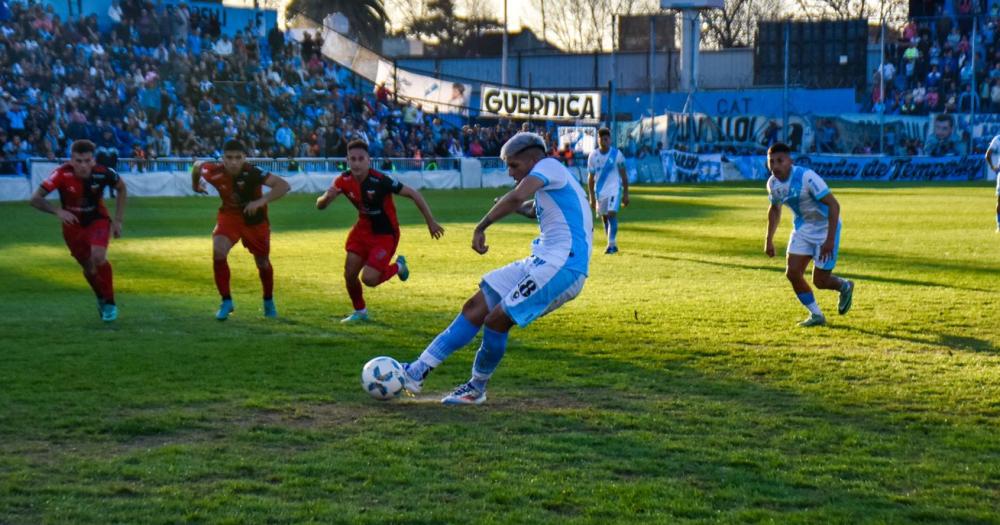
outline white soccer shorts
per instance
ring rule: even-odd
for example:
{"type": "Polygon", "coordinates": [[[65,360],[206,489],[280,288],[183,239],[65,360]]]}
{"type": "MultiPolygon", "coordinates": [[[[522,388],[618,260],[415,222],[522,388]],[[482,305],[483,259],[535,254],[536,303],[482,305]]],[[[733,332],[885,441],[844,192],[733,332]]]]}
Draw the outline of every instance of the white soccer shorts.
{"type": "Polygon", "coordinates": [[[597,210],[599,215],[606,215],[609,213],[617,213],[620,208],[621,193],[620,191],[612,195],[598,198],[598,203],[597,210]]]}
{"type": "Polygon", "coordinates": [[[832,254],[828,260],[820,261],[821,248],[826,239],[827,233],[827,228],[811,228],[807,225],[792,231],[786,253],[798,255],[806,255],[812,257],[816,268],[829,271],[833,270],[838,259],[841,227],[838,223],[832,254]]]}
{"type": "Polygon", "coordinates": [[[586,278],[584,274],[550,264],[534,255],[487,273],[483,278],[480,287],[485,296],[490,311],[499,303],[511,319],[522,328],[576,297],[582,289],[586,278]]]}

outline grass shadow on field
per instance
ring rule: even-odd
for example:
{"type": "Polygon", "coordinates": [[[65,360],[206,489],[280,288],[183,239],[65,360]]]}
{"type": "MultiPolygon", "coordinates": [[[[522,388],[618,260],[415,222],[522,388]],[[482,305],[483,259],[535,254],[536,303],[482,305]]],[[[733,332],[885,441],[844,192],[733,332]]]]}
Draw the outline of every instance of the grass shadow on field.
{"type": "MultiPolygon", "coordinates": [[[[761,271],[784,274],[785,269],[782,262],[776,263],[782,265],[751,265],[726,261],[714,261],[700,258],[665,255],[643,252],[633,252],[640,258],[651,258],[708,265],[724,268],[736,268],[744,270],[761,271]]],[[[992,292],[988,289],[949,284],[939,283],[931,281],[922,281],[911,279],[896,278],[851,272],[840,273],[836,272],[837,276],[853,279],[859,282],[876,282],[908,286],[929,287],[936,287],[950,289],[957,289],[980,292],[992,292]]],[[[806,271],[806,277],[808,281],[810,272],[806,271]]]]}
{"type": "Polygon", "coordinates": [[[972,337],[933,331],[929,329],[923,329],[919,332],[909,332],[910,335],[902,335],[891,329],[881,332],[848,325],[830,325],[829,330],[837,330],[848,331],[866,335],[876,338],[897,340],[921,345],[941,347],[957,351],[996,354],[1000,353],[996,347],[988,340],[972,337]]]}
{"type": "MultiPolygon", "coordinates": [[[[431,401],[398,411],[398,415],[424,427],[483,426],[482,433],[504,435],[505,446],[518,451],[519,460],[530,461],[543,454],[532,447],[532,437],[556,435],[568,445],[562,464],[589,464],[592,483],[643,480],[669,486],[695,487],[705,493],[715,511],[734,512],[759,505],[775,513],[832,508],[858,519],[871,519],[871,514],[898,517],[927,511],[933,520],[949,520],[944,508],[924,508],[918,503],[902,503],[894,496],[899,466],[871,458],[902,457],[933,449],[945,458],[920,468],[948,470],[979,465],[952,441],[963,429],[931,425],[903,428],[877,408],[837,404],[826,399],[754,382],[710,376],[687,365],[670,365],[665,371],[635,366],[624,357],[587,357],[567,347],[551,347],[507,357],[520,362],[509,365],[507,373],[521,376],[493,382],[492,397],[484,407],[443,407],[431,401]],[[574,379],[555,387],[545,370],[573,370],[574,379]],[[887,489],[861,490],[857,483],[861,479],[887,489]],[[724,494],[737,488],[745,494],[732,499],[724,494]],[[504,399],[513,388],[517,397],[504,399]]],[[[570,467],[549,464],[554,471],[570,467]]],[[[539,443],[539,449],[553,446],[539,443]]]]}

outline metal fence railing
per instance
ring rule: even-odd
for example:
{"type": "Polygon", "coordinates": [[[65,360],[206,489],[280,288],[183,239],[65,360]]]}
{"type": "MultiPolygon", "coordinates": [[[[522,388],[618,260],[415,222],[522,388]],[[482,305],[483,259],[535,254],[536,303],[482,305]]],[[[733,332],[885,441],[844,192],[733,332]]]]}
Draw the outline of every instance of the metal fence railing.
{"type": "MultiPolygon", "coordinates": [[[[284,159],[264,158],[250,158],[246,160],[264,170],[277,173],[312,172],[340,172],[349,169],[346,158],[288,158],[284,159]]],[[[461,158],[428,158],[424,159],[402,158],[372,158],[372,168],[386,172],[460,170],[461,158]]],[[[190,170],[195,160],[217,160],[213,159],[170,158],[149,159],[120,158],[114,167],[119,173],[141,173],[190,170]]],[[[0,174],[0,176],[29,177],[31,173],[30,164],[36,162],[66,162],[68,159],[51,159],[36,158],[26,161],[30,166],[19,173],[0,174]]],[[[500,159],[482,159],[493,165],[500,159]]],[[[501,161],[498,166],[492,167],[504,167],[501,161]]]]}

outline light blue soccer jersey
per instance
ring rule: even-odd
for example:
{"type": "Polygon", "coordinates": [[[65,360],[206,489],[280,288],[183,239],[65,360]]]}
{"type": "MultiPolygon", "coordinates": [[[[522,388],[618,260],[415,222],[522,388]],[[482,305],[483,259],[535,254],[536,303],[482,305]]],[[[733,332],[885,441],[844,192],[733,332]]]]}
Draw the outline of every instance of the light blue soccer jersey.
{"type": "Polygon", "coordinates": [[[592,242],[593,223],[587,197],[580,184],[560,162],[552,158],[545,158],[537,163],[528,174],[542,180],[545,185],[535,193],[535,207],[541,235],[532,242],[532,255],[549,263],[584,274],[588,273],[592,242]]]}
{"type": "Polygon", "coordinates": [[[799,166],[793,166],[790,175],[784,183],[772,175],[767,182],[767,186],[770,202],[775,205],[786,205],[792,210],[794,217],[793,225],[795,230],[806,228],[813,231],[821,229],[825,230],[828,226],[829,209],[827,205],[820,200],[831,192],[824,180],[812,170],[799,166]]]}
{"type": "Polygon", "coordinates": [[[602,153],[599,149],[595,149],[588,155],[588,172],[595,175],[595,193],[598,198],[604,198],[617,196],[621,188],[621,182],[619,168],[624,166],[624,157],[617,148],[611,147],[607,153],[602,153]]]}

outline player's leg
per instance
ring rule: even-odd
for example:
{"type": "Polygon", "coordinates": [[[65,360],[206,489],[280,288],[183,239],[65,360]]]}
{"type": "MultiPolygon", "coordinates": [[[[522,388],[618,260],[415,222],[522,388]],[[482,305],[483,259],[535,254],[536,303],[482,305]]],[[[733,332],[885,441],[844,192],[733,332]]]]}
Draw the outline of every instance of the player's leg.
{"type": "Polygon", "coordinates": [[[523,278],[496,304],[492,306],[484,321],[482,342],[474,361],[471,379],[441,401],[445,404],[480,404],[485,402],[487,384],[505,355],[510,327],[516,325],[525,327],[538,318],[543,316],[576,297],[582,289],[586,277],[582,274],[550,265],[532,266],[523,278]]]}
{"type": "Polygon", "coordinates": [[[834,290],[839,292],[838,314],[843,315],[849,311],[852,305],[854,286],[854,282],[834,275],[833,271],[836,265],[839,253],[839,245],[841,228],[838,224],[833,251],[827,259],[821,260],[818,246],[814,258],[815,262],[812,279],[815,286],[820,289],[834,290]]]}
{"type": "Polygon", "coordinates": [[[370,249],[361,276],[362,281],[366,286],[374,287],[394,277],[398,274],[401,280],[408,278],[408,268],[404,276],[402,272],[406,268],[405,258],[400,256],[395,263],[389,264],[398,244],[398,238],[391,235],[376,235],[369,238],[370,249]]]}
{"type": "Polygon", "coordinates": [[[825,320],[816,300],[813,292],[804,276],[806,267],[812,259],[812,255],[807,255],[788,253],[785,274],[793,289],[798,299],[810,313],[810,317],[799,325],[810,326],[817,324],[823,324],[825,320]]]}
{"type": "Polygon", "coordinates": [[[607,215],[608,227],[608,248],[606,253],[613,254],[618,252],[617,242],[618,224],[617,211],[609,211],[607,215]]]}
{"type": "Polygon", "coordinates": [[[415,394],[422,389],[422,382],[430,370],[438,366],[449,356],[457,350],[467,345],[473,339],[485,322],[487,315],[501,304],[502,300],[528,275],[528,268],[534,260],[530,257],[509,264],[486,274],[480,282],[480,290],[469,299],[463,306],[462,312],[454,319],[449,327],[437,336],[416,361],[406,366],[411,380],[407,388],[415,394]]]}
{"type": "Polygon", "coordinates": [[[273,318],[277,316],[277,312],[273,297],[273,289],[274,285],[273,274],[273,268],[268,255],[254,255],[255,262],[262,285],[263,307],[265,317],[273,318]]]}
{"type": "Polygon", "coordinates": [[[997,202],[996,212],[997,214],[997,232],[1000,232],[1000,176],[998,176],[997,202]]]}
{"type": "Polygon", "coordinates": [[[95,245],[91,247],[88,267],[93,268],[96,272],[96,281],[101,293],[103,304],[101,310],[101,316],[102,320],[108,322],[116,320],[118,315],[117,308],[115,301],[113,287],[113,274],[111,265],[107,258],[107,247],[95,245]]]}
{"type": "Polygon", "coordinates": [[[90,262],[90,243],[88,239],[84,228],[76,224],[69,225],[63,224],[62,230],[65,243],[69,249],[71,254],[81,268],[83,275],[94,293],[97,301],[97,307],[99,316],[103,315],[104,300],[99,282],[96,267],[90,262]]]}
{"type": "Polygon", "coordinates": [[[263,308],[265,317],[273,318],[278,316],[273,298],[273,289],[274,285],[273,268],[269,258],[270,244],[270,231],[267,222],[255,225],[245,225],[241,233],[242,244],[254,257],[262,287],[263,308]]]}
{"type": "Polygon", "coordinates": [[[409,379],[406,383],[406,389],[412,393],[419,393],[422,389],[423,382],[431,370],[439,365],[457,350],[469,344],[479,331],[489,312],[488,300],[484,291],[480,290],[466,301],[461,311],[444,331],[440,332],[415,361],[404,365],[409,379]]]}
{"type": "Polygon", "coordinates": [[[216,319],[221,321],[228,319],[229,315],[234,311],[234,305],[232,300],[230,284],[231,274],[227,259],[229,253],[235,244],[235,240],[224,234],[217,234],[213,236],[213,273],[216,286],[221,298],[221,303],[219,309],[216,314],[216,319]]]}
{"type": "Polygon", "coordinates": [[[341,321],[344,322],[350,322],[367,320],[367,313],[366,304],[363,295],[362,283],[359,279],[359,275],[364,267],[364,259],[362,255],[348,250],[345,260],[344,275],[346,288],[354,309],[353,313],[341,321]]]}
{"type": "Polygon", "coordinates": [[[90,271],[96,275],[95,281],[103,301],[101,308],[101,319],[107,322],[116,320],[118,314],[114,296],[113,279],[113,273],[111,264],[107,259],[107,253],[110,237],[110,221],[101,219],[93,222],[84,228],[85,236],[89,254],[87,266],[85,271],[90,271]]]}

